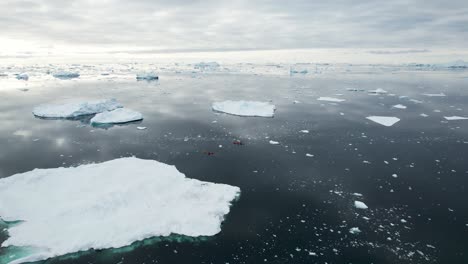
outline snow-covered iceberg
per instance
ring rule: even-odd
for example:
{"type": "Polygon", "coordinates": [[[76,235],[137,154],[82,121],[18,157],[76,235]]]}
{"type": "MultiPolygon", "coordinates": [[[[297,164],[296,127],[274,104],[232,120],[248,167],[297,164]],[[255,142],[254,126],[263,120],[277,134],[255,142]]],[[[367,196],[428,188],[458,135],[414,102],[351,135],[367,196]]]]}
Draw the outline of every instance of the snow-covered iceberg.
{"type": "Polygon", "coordinates": [[[142,120],[143,118],[142,114],[136,111],[129,109],[123,108],[119,108],[114,110],[105,112],[99,113],[90,120],[91,124],[114,124],[125,123],[135,121],[142,120]]]}
{"type": "Polygon", "coordinates": [[[456,116],[444,116],[445,119],[450,121],[459,120],[468,120],[468,117],[456,116]]]}
{"type": "Polygon", "coordinates": [[[212,103],[212,109],[215,111],[221,112],[233,115],[243,116],[264,117],[274,117],[275,105],[268,102],[250,101],[233,101],[227,100],[229,101],[218,102],[212,103]]]}
{"type": "Polygon", "coordinates": [[[71,118],[79,116],[86,115],[94,114],[106,111],[111,111],[118,108],[120,108],[123,106],[114,99],[103,99],[105,100],[100,100],[84,102],[76,102],[60,104],[48,104],[40,105],[34,108],[33,113],[35,116],[47,118],[71,118]]]}
{"type": "Polygon", "coordinates": [[[141,73],[137,73],[136,75],[136,79],[139,80],[157,80],[159,79],[158,75],[154,72],[143,72],[141,73]]]}
{"type": "Polygon", "coordinates": [[[1,247],[28,248],[28,255],[19,254],[7,259],[11,263],[19,263],[37,261],[70,253],[92,249],[119,248],[147,238],[176,234],[195,237],[202,236],[212,236],[220,232],[223,219],[229,213],[231,204],[240,194],[240,188],[228,185],[206,182],[187,178],[173,166],[151,160],[144,160],[136,158],[122,158],[100,163],[68,168],[38,169],[0,179],[0,216],[6,221],[23,220],[18,224],[8,227],[9,238],[3,242],[1,247]]]}
{"type": "Polygon", "coordinates": [[[379,124],[386,126],[391,126],[400,121],[400,119],[396,117],[380,116],[368,116],[370,117],[365,117],[368,119],[379,124]]]}
{"type": "Polygon", "coordinates": [[[77,72],[61,71],[53,74],[54,77],[60,79],[68,79],[77,78],[81,75],[77,72]]]}

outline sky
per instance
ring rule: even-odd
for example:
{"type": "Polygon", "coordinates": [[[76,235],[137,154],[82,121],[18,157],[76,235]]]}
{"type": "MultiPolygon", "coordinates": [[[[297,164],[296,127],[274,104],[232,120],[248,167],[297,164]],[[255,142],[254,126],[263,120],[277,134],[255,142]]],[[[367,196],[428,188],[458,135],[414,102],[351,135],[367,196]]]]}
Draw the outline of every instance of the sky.
{"type": "Polygon", "coordinates": [[[347,0],[322,1],[308,0],[241,0],[221,1],[203,0],[6,0],[1,0],[0,5],[0,55],[21,54],[26,55],[37,52],[131,52],[212,51],[329,48],[406,48],[418,52],[435,48],[452,48],[465,49],[468,38],[468,0],[396,0],[392,1],[366,0],[357,1],[347,0]]]}

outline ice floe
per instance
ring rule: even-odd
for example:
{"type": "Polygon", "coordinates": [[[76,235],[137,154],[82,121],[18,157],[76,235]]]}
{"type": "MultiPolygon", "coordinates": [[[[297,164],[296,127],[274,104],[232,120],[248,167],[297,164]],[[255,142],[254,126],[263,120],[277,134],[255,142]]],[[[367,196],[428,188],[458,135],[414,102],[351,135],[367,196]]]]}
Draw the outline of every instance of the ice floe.
{"type": "Polygon", "coordinates": [[[443,93],[435,93],[437,94],[433,93],[425,93],[427,94],[422,94],[429,97],[444,97],[447,96],[443,93]]]}
{"type": "Polygon", "coordinates": [[[187,178],[173,166],[151,160],[144,160],[136,158],[121,158],[110,161],[67,168],[37,169],[0,179],[0,214],[4,221],[22,221],[8,228],[8,237],[0,246],[9,247],[28,248],[28,255],[18,254],[16,258],[9,259],[10,263],[33,262],[80,251],[92,249],[119,248],[129,245],[136,241],[157,236],[168,236],[176,234],[194,237],[203,236],[212,236],[220,232],[225,215],[229,213],[231,203],[241,194],[238,187],[201,181],[187,178]]]}
{"type": "Polygon", "coordinates": [[[77,78],[81,75],[77,72],[61,71],[53,74],[53,77],[60,79],[68,79],[77,78]]]}
{"type": "Polygon", "coordinates": [[[270,140],[269,143],[269,144],[274,145],[276,145],[281,144],[277,141],[270,140]]]}
{"type": "Polygon", "coordinates": [[[400,119],[396,117],[380,116],[368,116],[370,117],[365,117],[368,119],[379,124],[386,126],[388,126],[388,127],[393,125],[399,121],[400,121],[400,119]]]}
{"type": "Polygon", "coordinates": [[[136,79],[139,80],[155,80],[159,79],[158,75],[154,72],[141,72],[136,74],[136,79]]]}
{"type": "Polygon", "coordinates": [[[197,69],[204,71],[209,70],[215,70],[219,68],[221,66],[216,62],[201,62],[194,64],[194,68],[197,69]]]}
{"type": "Polygon", "coordinates": [[[273,117],[275,110],[275,105],[268,102],[250,101],[233,101],[227,100],[229,101],[218,102],[212,103],[212,109],[215,111],[221,112],[233,115],[243,116],[262,117],[273,117]]]}
{"type": "Polygon", "coordinates": [[[342,102],[347,100],[343,99],[342,99],[330,97],[320,97],[316,100],[322,101],[333,102],[342,102]]]}
{"type": "Polygon", "coordinates": [[[113,124],[126,123],[134,121],[142,120],[143,118],[142,114],[136,111],[129,109],[123,108],[119,108],[114,110],[105,112],[99,113],[90,120],[91,124],[113,124]]]}
{"type": "Polygon", "coordinates": [[[84,102],[75,102],[59,104],[48,104],[40,105],[34,108],[33,113],[35,116],[47,118],[70,118],[79,116],[86,115],[94,114],[107,111],[111,111],[118,108],[123,106],[114,99],[103,99],[105,100],[100,100],[84,102]]]}
{"type": "Polygon", "coordinates": [[[454,116],[444,116],[445,119],[450,121],[459,120],[467,120],[468,118],[468,117],[454,116]]]}
{"type": "Polygon", "coordinates": [[[359,201],[355,201],[354,204],[355,208],[360,209],[368,209],[368,206],[363,202],[359,201]]]}
{"type": "Polygon", "coordinates": [[[352,227],[351,229],[350,227],[349,233],[356,235],[357,234],[361,233],[361,230],[357,227],[352,227]]]}

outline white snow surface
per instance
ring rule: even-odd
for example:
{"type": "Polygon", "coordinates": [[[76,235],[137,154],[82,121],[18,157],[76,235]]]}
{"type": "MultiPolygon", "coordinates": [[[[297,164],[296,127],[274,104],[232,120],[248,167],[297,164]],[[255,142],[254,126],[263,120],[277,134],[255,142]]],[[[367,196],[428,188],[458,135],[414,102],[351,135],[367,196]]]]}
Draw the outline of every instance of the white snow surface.
{"type": "Polygon", "coordinates": [[[111,111],[118,108],[120,108],[123,106],[114,99],[102,99],[104,100],[99,100],[83,102],[75,102],[59,104],[48,104],[40,105],[34,108],[33,113],[36,116],[48,118],[68,118],[86,115],[94,114],[106,111],[111,111]]]}
{"type": "Polygon", "coordinates": [[[320,97],[316,100],[322,101],[335,102],[342,102],[347,100],[343,99],[342,99],[330,97],[320,97]]]}
{"type": "Polygon", "coordinates": [[[114,124],[125,123],[135,121],[142,120],[143,118],[142,114],[136,111],[129,109],[123,108],[119,108],[117,109],[96,114],[97,115],[93,117],[90,122],[93,124],[114,124]]]}
{"type": "Polygon", "coordinates": [[[9,246],[32,247],[34,251],[29,255],[10,262],[19,263],[43,260],[70,253],[92,249],[117,248],[124,247],[136,241],[157,236],[166,236],[177,234],[194,237],[201,236],[212,236],[220,232],[223,219],[230,209],[231,202],[239,196],[241,190],[237,187],[201,181],[187,178],[173,166],[155,161],[131,157],[118,159],[96,164],[90,164],[67,168],[37,169],[0,179],[0,216],[5,221],[24,220],[19,224],[8,228],[9,238],[0,245],[5,248],[9,246]]]}
{"type": "Polygon", "coordinates": [[[459,120],[467,120],[468,118],[468,117],[454,116],[444,116],[445,119],[450,121],[459,120]]]}
{"type": "Polygon", "coordinates": [[[214,111],[223,112],[228,114],[241,116],[264,117],[273,117],[276,106],[268,102],[250,101],[233,101],[227,100],[229,101],[216,102],[212,104],[212,108],[214,111]]]}
{"type": "Polygon", "coordinates": [[[388,126],[388,127],[393,125],[399,121],[400,121],[400,119],[396,117],[380,116],[368,116],[370,117],[365,117],[368,119],[379,124],[386,126],[388,126]]]}
{"type": "Polygon", "coordinates": [[[53,74],[54,77],[56,78],[63,79],[67,79],[76,78],[80,76],[81,75],[77,72],[61,71],[53,74]]]}

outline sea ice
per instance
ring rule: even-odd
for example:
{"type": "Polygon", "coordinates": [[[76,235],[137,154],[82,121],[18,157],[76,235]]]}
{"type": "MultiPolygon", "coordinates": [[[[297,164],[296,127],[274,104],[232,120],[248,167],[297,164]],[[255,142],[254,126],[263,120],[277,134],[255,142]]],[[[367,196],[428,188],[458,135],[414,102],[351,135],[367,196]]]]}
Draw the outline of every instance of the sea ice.
{"type": "Polygon", "coordinates": [[[276,145],[280,144],[279,143],[279,142],[271,140],[270,139],[269,144],[276,145]]]}
{"type": "Polygon", "coordinates": [[[79,77],[81,75],[77,72],[61,71],[53,74],[53,77],[60,79],[70,79],[79,77]]]}
{"type": "Polygon", "coordinates": [[[86,115],[94,114],[106,111],[110,111],[122,107],[115,99],[103,99],[105,100],[100,100],[84,102],[78,102],[59,104],[50,104],[40,105],[34,108],[33,113],[35,116],[49,118],[68,118],[86,115]]]}
{"type": "Polygon", "coordinates": [[[248,101],[233,101],[227,100],[229,101],[218,102],[212,103],[212,108],[214,111],[223,112],[228,114],[242,116],[265,117],[274,117],[275,105],[268,102],[248,101]]]}
{"type": "Polygon", "coordinates": [[[129,245],[136,241],[157,236],[168,236],[176,234],[194,237],[203,236],[212,236],[220,232],[224,216],[229,213],[231,204],[240,194],[240,188],[228,185],[206,182],[187,178],[173,166],[155,161],[131,157],[118,159],[96,164],[90,164],[67,168],[37,169],[0,179],[0,214],[3,220],[8,221],[22,220],[19,224],[9,227],[8,232],[9,237],[2,243],[1,247],[26,247],[31,249],[30,255],[6,260],[13,263],[33,262],[80,251],[92,249],[119,248],[129,245]]]}
{"type": "Polygon", "coordinates": [[[402,109],[406,109],[407,107],[401,104],[397,104],[397,105],[392,106],[393,108],[402,109]]]}
{"type": "Polygon", "coordinates": [[[350,227],[349,233],[353,234],[357,234],[361,233],[361,230],[357,227],[352,227],[351,229],[350,227]]]}
{"type": "Polygon", "coordinates": [[[400,119],[396,117],[378,116],[368,116],[370,117],[365,117],[368,119],[379,124],[386,126],[388,126],[388,127],[393,125],[399,121],[400,121],[400,119]]]}
{"type": "Polygon", "coordinates": [[[444,116],[445,119],[450,121],[457,120],[464,120],[468,119],[468,117],[454,116],[444,116]]]}
{"type": "Polygon", "coordinates": [[[197,69],[199,69],[203,71],[208,70],[214,70],[220,67],[220,65],[216,62],[202,62],[194,64],[194,68],[197,69]]]}
{"type": "Polygon", "coordinates": [[[342,102],[347,100],[343,99],[342,99],[330,97],[320,97],[316,100],[322,101],[335,102],[342,102]]]}
{"type": "Polygon", "coordinates": [[[155,80],[159,79],[158,75],[154,72],[143,72],[141,73],[137,73],[136,75],[136,79],[139,80],[155,80]]]}
{"type": "Polygon", "coordinates": [[[447,96],[443,93],[432,94],[430,93],[425,93],[427,94],[422,94],[429,97],[442,97],[447,96]]]}
{"type": "Polygon", "coordinates": [[[142,120],[143,118],[142,114],[133,110],[124,108],[119,108],[114,110],[105,112],[99,113],[90,120],[91,124],[114,124],[125,123],[135,121],[142,120]]]}
{"type": "Polygon", "coordinates": [[[355,208],[360,209],[368,209],[368,206],[364,203],[360,201],[355,201],[354,204],[355,208]]]}

